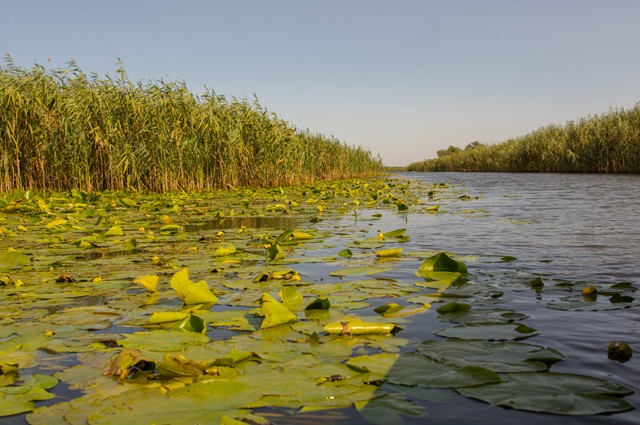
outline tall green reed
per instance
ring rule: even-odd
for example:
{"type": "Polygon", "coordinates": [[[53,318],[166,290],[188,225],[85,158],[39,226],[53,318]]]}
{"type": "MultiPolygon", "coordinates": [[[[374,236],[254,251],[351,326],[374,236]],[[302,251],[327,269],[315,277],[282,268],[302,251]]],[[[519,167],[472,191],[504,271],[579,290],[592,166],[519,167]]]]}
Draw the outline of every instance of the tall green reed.
{"type": "Polygon", "coordinates": [[[376,175],[382,171],[381,160],[362,147],[349,146],[332,137],[301,130],[264,108],[255,100],[227,98],[208,89],[202,96],[194,96],[182,81],[131,82],[120,63],[115,76],[86,76],[73,61],[64,69],[46,70],[40,64],[28,69],[16,66],[8,55],[0,72],[0,190],[7,191],[18,188],[105,190],[137,189],[163,192],[175,190],[201,190],[230,187],[259,187],[310,183],[322,179],[334,179],[376,175]]]}
{"type": "Polygon", "coordinates": [[[473,144],[462,150],[452,153],[445,151],[438,157],[409,165],[409,171],[488,171],[511,172],[572,172],[595,173],[640,173],[640,102],[629,110],[619,109],[569,122],[563,126],[551,125],[539,129],[523,136],[492,145],[473,144]]]}

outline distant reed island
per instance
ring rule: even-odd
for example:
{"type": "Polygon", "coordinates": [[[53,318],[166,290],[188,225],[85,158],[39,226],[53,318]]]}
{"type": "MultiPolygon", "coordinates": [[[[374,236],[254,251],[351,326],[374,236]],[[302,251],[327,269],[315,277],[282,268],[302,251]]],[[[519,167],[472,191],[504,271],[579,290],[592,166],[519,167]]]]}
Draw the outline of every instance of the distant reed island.
{"type": "Polygon", "coordinates": [[[640,173],[640,102],[630,110],[620,109],[574,121],[570,121],[563,125],[550,125],[523,136],[492,145],[473,142],[463,149],[453,146],[437,152],[438,157],[420,162],[413,163],[408,166],[408,171],[454,171],[477,172],[556,172],[579,173],[640,173]]]}
{"type": "Polygon", "coordinates": [[[93,191],[133,189],[160,192],[176,190],[202,190],[231,187],[268,187],[311,183],[318,180],[373,176],[383,172],[382,161],[365,148],[349,146],[332,137],[301,130],[261,106],[258,102],[226,97],[209,90],[200,96],[193,95],[183,82],[150,81],[132,82],[120,63],[115,77],[86,76],[72,60],[65,69],[47,70],[38,64],[28,69],[16,66],[8,55],[0,69],[0,191],[22,188],[68,190],[73,189],[93,191]]]}

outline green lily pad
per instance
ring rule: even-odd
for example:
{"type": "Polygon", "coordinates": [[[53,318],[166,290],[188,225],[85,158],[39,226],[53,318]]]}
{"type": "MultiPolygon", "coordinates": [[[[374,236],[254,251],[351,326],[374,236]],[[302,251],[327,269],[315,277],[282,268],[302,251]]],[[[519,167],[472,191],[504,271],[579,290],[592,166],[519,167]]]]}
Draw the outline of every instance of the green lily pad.
{"type": "Polygon", "coordinates": [[[168,311],[164,312],[154,312],[150,317],[146,323],[151,325],[155,324],[159,324],[171,322],[176,322],[181,321],[188,317],[190,313],[189,311],[168,311]]]}
{"type": "Polygon", "coordinates": [[[332,322],[325,325],[324,330],[330,334],[339,335],[352,335],[391,334],[396,332],[400,329],[395,324],[391,323],[385,323],[365,321],[358,318],[350,318],[348,317],[339,322],[332,322]]]}
{"type": "Polygon", "coordinates": [[[140,370],[144,369],[153,370],[155,367],[155,362],[138,350],[125,348],[112,358],[107,365],[103,374],[106,376],[111,376],[116,377],[122,380],[126,379],[128,375],[130,375],[133,370],[140,370]]]}
{"type": "Polygon", "coordinates": [[[437,308],[436,310],[439,314],[456,313],[469,311],[471,309],[471,305],[465,303],[451,302],[443,305],[437,308]]]}
{"type": "Polygon", "coordinates": [[[388,258],[393,257],[399,257],[402,252],[402,248],[389,248],[387,249],[379,250],[375,252],[378,257],[388,258]]]}
{"type": "Polygon", "coordinates": [[[406,238],[405,234],[407,230],[408,229],[396,229],[391,231],[383,233],[383,237],[388,238],[406,238]]]}
{"type": "Polygon", "coordinates": [[[242,310],[225,310],[227,311],[205,312],[199,312],[198,314],[209,323],[212,327],[226,327],[232,330],[237,330],[252,331],[257,329],[262,320],[253,316],[246,311],[242,310]]]}
{"type": "Polygon", "coordinates": [[[8,249],[8,250],[0,254],[0,268],[5,270],[18,268],[23,266],[30,265],[31,261],[30,257],[20,252],[16,251],[12,249],[8,249]]]}
{"type": "Polygon", "coordinates": [[[555,310],[591,311],[603,311],[620,309],[624,308],[633,307],[640,305],[640,301],[630,296],[622,295],[618,293],[608,296],[596,293],[587,295],[572,295],[553,300],[548,303],[548,307],[555,310]],[[618,298],[613,296],[617,294],[618,298]]]}
{"type": "Polygon", "coordinates": [[[621,398],[632,393],[631,390],[613,382],[593,377],[573,374],[546,372],[542,373],[530,372],[506,374],[505,380],[501,383],[484,385],[472,388],[462,388],[457,391],[465,396],[481,400],[491,404],[529,411],[566,415],[593,415],[626,411],[634,408],[632,404],[621,398]]]}
{"type": "Polygon", "coordinates": [[[171,286],[176,292],[185,305],[200,304],[213,304],[219,300],[211,291],[208,285],[205,281],[193,282],[189,279],[189,275],[188,268],[185,268],[174,274],[170,281],[171,286]]]}
{"type": "Polygon", "coordinates": [[[282,260],[286,258],[286,256],[280,244],[278,243],[272,243],[267,249],[267,256],[269,261],[273,261],[282,260]]]}
{"type": "Polygon", "coordinates": [[[184,355],[180,354],[174,356],[167,352],[163,357],[161,362],[157,362],[158,375],[164,378],[171,377],[197,377],[203,375],[207,366],[206,364],[187,359],[184,355]]]}
{"type": "Polygon", "coordinates": [[[326,298],[318,297],[308,305],[305,308],[305,310],[329,310],[329,309],[331,305],[330,301],[326,298]]]}
{"type": "Polygon", "coordinates": [[[136,207],[138,206],[136,202],[130,198],[126,197],[122,197],[121,199],[120,197],[120,201],[124,206],[129,207],[136,207]]]}
{"type": "Polygon", "coordinates": [[[192,332],[201,333],[201,334],[206,332],[206,325],[203,319],[197,316],[192,313],[191,312],[188,316],[174,326],[173,327],[174,330],[180,330],[192,332]]]}
{"type": "Polygon", "coordinates": [[[354,405],[360,415],[373,424],[386,425],[400,425],[405,424],[402,415],[414,417],[420,417],[427,414],[427,410],[422,406],[414,402],[407,400],[403,394],[386,394],[367,401],[357,401],[354,405]]]}
{"type": "Polygon", "coordinates": [[[276,326],[296,321],[297,320],[297,316],[267,293],[263,293],[260,312],[265,317],[260,327],[262,329],[270,328],[276,326]]]}
{"type": "Polygon", "coordinates": [[[35,408],[34,402],[51,399],[55,397],[55,395],[45,390],[52,388],[57,385],[58,379],[49,376],[38,374],[33,375],[27,375],[22,378],[22,384],[18,386],[4,386],[0,387],[0,417],[9,416],[31,411],[35,408]]]}
{"type": "Polygon", "coordinates": [[[392,270],[392,268],[387,268],[371,266],[366,266],[362,267],[355,267],[347,269],[336,270],[329,273],[330,276],[341,277],[377,274],[392,270]]]}
{"type": "Polygon", "coordinates": [[[251,385],[226,379],[213,379],[179,388],[166,395],[162,395],[159,390],[154,391],[142,389],[129,391],[94,402],[94,407],[89,413],[87,418],[89,423],[100,425],[112,424],[116,421],[123,423],[169,423],[179,425],[188,425],[196,423],[218,423],[223,416],[229,416],[242,415],[241,407],[259,399],[260,395],[251,385]]]}
{"type": "Polygon", "coordinates": [[[124,234],[122,227],[118,225],[114,226],[113,225],[110,229],[105,232],[105,236],[123,236],[124,234]]]}
{"type": "Polygon", "coordinates": [[[440,289],[445,289],[451,285],[466,282],[466,273],[447,271],[435,271],[423,270],[417,274],[423,276],[427,281],[423,283],[416,283],[416,285],[429,288],[440,289]]]}
{"type": "Polygon", "coordinates": [[[162,226],[158,231],[159,233],[169,235],[174,235],[179,233],[183,231],[184,230],[182,226],[173,224],[167,224],[169,225],[162,226]]]}
{"type": "Polygon", "coordinates": [[[378,306],[379,307],[374,308],[374,311],[382,316],[390,315],[399,312],[404,309],[404,306],[399,305],[395,303],[389,303],[391,304],[386,304],[378,306]]]}
{"type": "Polygon", "coordinates": [[[498,374],[488,369],[476,366],[454,367],[440,363],[419,354],[407,354],[400,356],[388,372],[386,376],[386,380],[392,383],[411,386],[418,386],[428,388],[457,388],[480,385],[482,384],[500,382],[500,378],[498,374]]]}
{"type": "Polygon", "coordinates": [[[525,314],[511,310],[500,308],[491,308],[489,309],[475,308],[470,310],[460,311],[455,311],[439,315],[437,319],[444,322],[449,322],[461,324],[503,323],[511,323],[525,319],[529,316],[525,314]]]}
{"type": "Polygon", "coordinates": [[[297,290],[295,286],[286,286],[279,292],[279,296],[284,306],[291,310],[295,310],[302,304],[303,300],[303,296],[301,292],[297,290]]]}
{"type": "Polygon", "coordinates": [[[472,340],[518,340],[525,339],[538,334],[537,330],[524,325],[516,323],[491,323],[487,324],[479,324],[459,325],[441,330],[437,331],[436,335],[445,337],[472,340]]]}
{"type": "Polygon", "coordinates": [[[190,345],[204,344],[210,340],[206,335],[194,332],[184,332],[165,330],[154,330],[152,331],[142,331],[124,335],[124,339],[116,341],[121,347],[162,352],[169,351],[179,351],[190,345]]]}
{"type": "Polygon", "coordinates": [[[214,257],[220,257],[232,255],[237,253],[237,249],[234,245],[229,243],[224,243],[226,244],[221,244],[216,248],[214,253],[214,257]]]}
{"type": "Polygon", "coordinates": [[[148,293],[153,293],[157,291],[157,287],[159,280],[159,275],[142,275],[133,279],[132,282],[133,283],[142,285],[148,293]]]}
{"type": "Polygon", "coordinates": [[[439,253],[426,259],[418,269],[418,274],[426,276],[428,272],[451,272],[466,273],[467,269],[466,265],[460,261],[455,260],[450,257],[444,252],[439,253]]]}
{"type": "Polygon", "coordinates": [[[472,366],[480,366],[498,372],[547,371],[551,364],[566,359],[563,355],[556,350],[537,345],[522,342],[506,341],[473,341],[453,339],[447,340],[428,340],[417,346],[418,352],[441,363],[459,367],[472,366]]]}

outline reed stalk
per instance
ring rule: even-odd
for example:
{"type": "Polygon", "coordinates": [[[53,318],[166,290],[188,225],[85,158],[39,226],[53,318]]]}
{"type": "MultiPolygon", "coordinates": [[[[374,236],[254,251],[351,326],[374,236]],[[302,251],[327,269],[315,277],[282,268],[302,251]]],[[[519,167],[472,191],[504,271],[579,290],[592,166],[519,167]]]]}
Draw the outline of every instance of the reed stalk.
{"type": "Polygon", "coordinates": [[[530,172],[628,173],[640,174],[640,102],[631,109],[616,109],[604,114],[591,116],[575,121],[569,121],[564,126],[550,125],[523,136],[492,145],[474,143],[463,149],[454,149],[439,151],[438,157],[409,165],[408,171],[463,171],[530,172]]]}
{"type": "Polygon", "coordinates": [[[64,69],[46,70],[40,64],[28,69],[16,66],[8,55],[0,72],[0,192],[20,188],[100,191],[105,190],[145,190],[159,192],[178,190],[203,190],[230,187],[262,187],[312,183],[317,180],[371,176],[382,172],[381,161],[364,148],[347,145],[332,137],[301,130],[261,106],[257,100],[227,98],[210,90],[199,96],[193,95],[183,82],[150,81],[132,82],[120,63],[115,76],[86,76],[73,61],[64,69]]]}

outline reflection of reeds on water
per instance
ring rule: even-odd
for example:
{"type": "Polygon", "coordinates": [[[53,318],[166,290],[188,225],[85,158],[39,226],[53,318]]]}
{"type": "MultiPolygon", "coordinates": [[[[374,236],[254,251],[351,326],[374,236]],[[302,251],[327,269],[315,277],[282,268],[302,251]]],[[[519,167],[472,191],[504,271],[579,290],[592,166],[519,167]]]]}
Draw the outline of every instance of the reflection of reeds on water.
{"type": "Polygon", "coordinates": [[[295,227],[295,222],[300,220],[295,218],[278,216],[273,217],[267,216],[231,216],[198,222],[190,223],[183,226],[184,232],[194,232],[206,230],[220,229],[237,229],[243,227],[250,229],[263,229],[267,228],[274,229],[287,229],[295,227]]]}

